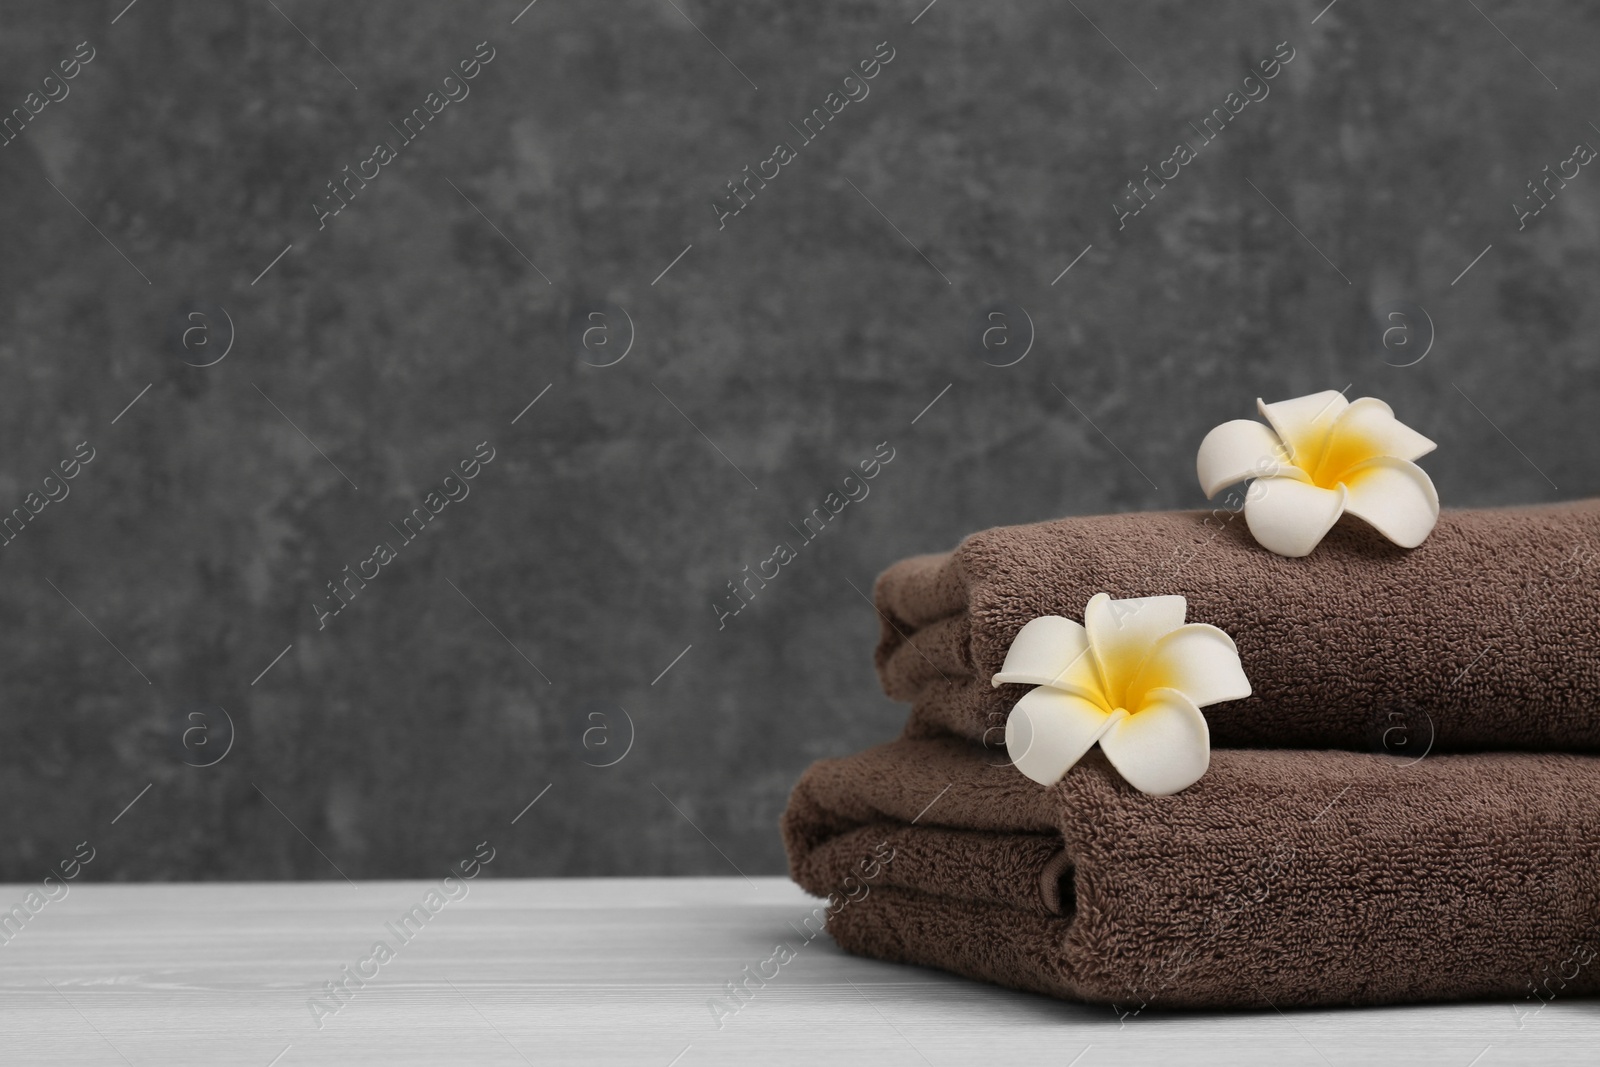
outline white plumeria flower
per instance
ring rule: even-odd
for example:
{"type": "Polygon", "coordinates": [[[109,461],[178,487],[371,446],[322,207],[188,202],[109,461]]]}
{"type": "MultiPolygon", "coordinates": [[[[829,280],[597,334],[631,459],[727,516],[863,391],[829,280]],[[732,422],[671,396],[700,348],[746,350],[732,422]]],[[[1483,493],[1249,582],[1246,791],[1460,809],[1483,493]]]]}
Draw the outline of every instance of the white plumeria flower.
{"type": "Polygon", "coordinates": [[[1035,617],[1019,631],[993,684],[1035,684],[1013,707],[1006,725],[1006,745],[1012,761],[1025,776],[1046,786],[1056,783],[1097,741],[1113,766],[1131,786],[1149,795],[1168,795],[1195,783],[1209,767],[1209,729],[1199,707],[1251,695],[1234,643],[1222,630],[1207,624],[1185,624],[1186,599],[1176,595],[1117,600],[1099,592],[1086,605],[1083,624],[1058,616],[1035,617]]]}
{"type": "Polygon", "coordinates": [[[1344,512],[1361,518],[1398,546],[1413,549],[1429,535],[1439,517],[1439,498],[1430,478],[1414,461],[1437,447],[1434,442],[1399,422],[1388,404],[1371,396],[1348,402],[1339,391],[1326,391],[1269,405],[1258,399],[1258,409],[1271,427],[1251,420],[1233,420],[1212,429],[1201,443],[1197,459],[1199,481],[1208,498],[1229,485],[1254,478],[1244,505],[1246,523],[1259,545],[1288,558],[1308,556],[1344,512]]]}

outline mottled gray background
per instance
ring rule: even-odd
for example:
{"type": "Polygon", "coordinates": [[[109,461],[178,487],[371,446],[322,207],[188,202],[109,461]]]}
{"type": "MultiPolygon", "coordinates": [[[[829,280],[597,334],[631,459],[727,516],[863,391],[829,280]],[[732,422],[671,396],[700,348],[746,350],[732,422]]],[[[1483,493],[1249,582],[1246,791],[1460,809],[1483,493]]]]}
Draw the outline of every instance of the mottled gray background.
{"type": "Polygon", "coordinates": [[[541,1],[339,3],[7,0],[0,22],[0,108],[12,109],[83,39],[96,59],[0,153],[0,507],[12,508],[85,439],[96,458],[0,555],[0,879],[33,880],[87,838],[96,879],[430,877],[489,839],[497,876],[781,872],[776,818],[804,765],[892,737],[904,712],[878,694],[869,661],[877,622],[860,592],[897,556],[946,548],[976,528],[1074,513],[1201,506],[1192,463],[1203,432],[1268,400],[1329,388],[1382,397],[1441,446],[1425,463],[1448,505],[1544,501],[1595,494],[1600,175],[1586,169],[1521,233],[1511,201],[1596,131],[1600,11],[1585,3],[1124,3],[1029,0],[761,3],[709,0],[541,1]],[[497,57],[402,156],[320,233],[311,202],[485,39],[497,57]],[[313,602],[482,440],[497,458],[343,613],[319,632],[313,602]],[[1111,202],[1286,39],[1297,56],[1221,137],[1119,232],[1111,202]],[[711,203],[884,40],[896,58],[799,158],[719,232],[711,203]],[[815,543],[720,632],[711,604],[885,440],[896,457],[815,543]],[[605,302],[626,309],[634,344],[617,365],[568,341],[568,320],[605,302]],[[1001,301],[1027,309],[1035,339],[1020,363],[1027,328],[1013,310],[1009,350],[974,347],[972,319],[1001,301]],[[1437,335],[1420,363],[1427,329],[1413,310],[1388,350],[1372,341],[1373,317],[1396,300],[1423,307],[1437,335]],[[196,305],[207,309],[186,350],[173,323],[196,305]]]}

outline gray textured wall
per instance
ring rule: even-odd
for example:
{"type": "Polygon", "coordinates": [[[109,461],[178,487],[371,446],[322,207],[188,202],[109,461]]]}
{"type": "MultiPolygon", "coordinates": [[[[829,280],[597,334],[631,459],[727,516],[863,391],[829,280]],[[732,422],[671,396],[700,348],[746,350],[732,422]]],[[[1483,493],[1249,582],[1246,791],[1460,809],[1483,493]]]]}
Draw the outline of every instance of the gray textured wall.
{"type": "Polygon", "coordinates": [[[87,838],[98,852],[85,877],[132,879],[428,876],[490,839],[498,875],[779,872],[776,818],[803,765],[893,736],[903,713],[877,693],[869,659],[877,624],[862,594],[885,564],[990,525],[1112,510],[1200,506],[1193,456],[1205,429],[1269,400],[1332,387],[1381,396],[1441,447],[1426,463],[1448,505],[1527,502],[1595,494],[1600,178],[1586,167],[1521,227],[1511,203],[1596,131],[1600,14],[1591,4],[1423,3],[1144,3],[924,0],[787,5],[678,0],[423,3],[8,1],[0,18],[0,107],[18,107],[85,40],[95,57],[0,150],[0,507],[60,492],[0,553],[1,879],[33,879],[87,838]],[[1123,229],[1111,204],[1286,40],[1295,58],[1123,229]],[[885,441],[894,458],[748,607],[720,628],[714,603],[885,441]],[[495,457],[411,544],[390,530],[483,441],[495,457]],[[883,41],[894,57],[809,145],[791,129],[883,41]],[[495,55],[410,145],[392,129],[485,40],[495,55]],[[384,139],[395,157],[320,230],[316,198],[384,139]],[[717,220],[728,182],[782,141],[799,147],[741,213],[717,220]],[[383,541],[397,553],[336,617],[325,585],[383,541]],[[1011,347],[977,345],[975,319],[1008,304],[1011,347]],[[1371,323],[1398,301],[1412,330],[1375,345],[1371,323]],[[44,479],[84,441],[94,456],[68,484],[44,479]],[[609,315],[609,348],[568,326],[596,309],[609,315]]]}

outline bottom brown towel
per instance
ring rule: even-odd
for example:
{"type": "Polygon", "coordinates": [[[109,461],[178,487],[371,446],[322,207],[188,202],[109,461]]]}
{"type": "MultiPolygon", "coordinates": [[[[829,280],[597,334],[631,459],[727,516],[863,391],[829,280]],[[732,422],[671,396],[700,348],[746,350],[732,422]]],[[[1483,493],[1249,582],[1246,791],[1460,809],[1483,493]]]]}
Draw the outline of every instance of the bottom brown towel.
{"type": "Polygon", "coordinates": [[[1095,751],[1054,787],[1040,787],[1003,762],[1003,754],[956,740],[899,740],[853,756],[814,763],[794,790],[782,823],[792,876],[805,890],[829,898],[827,928],[841,946],[858,954],[935,967],[1012,987],[1136,1011],[1142,1008],[1354,1004],[1497,997],[1529,1005],[1600,990],[1600,758],[1559,754],[1433,755],[1411,764],[1380,755],[1282,750],[1218,750],[1200,783],[1172,797],[1149,797],[1130,789],[1095,751]]]}

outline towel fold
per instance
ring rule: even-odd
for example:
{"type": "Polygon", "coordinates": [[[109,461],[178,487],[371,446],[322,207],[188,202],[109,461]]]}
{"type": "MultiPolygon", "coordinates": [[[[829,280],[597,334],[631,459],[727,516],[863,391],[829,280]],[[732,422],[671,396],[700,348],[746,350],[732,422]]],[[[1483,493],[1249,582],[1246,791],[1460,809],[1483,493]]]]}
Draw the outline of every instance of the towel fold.
{"type": "Polygon", "coordinates": [[[1059,615],[1079,620],[1091,595],[1104,591],[1116,599],[1178,593],[1188,600],[1188,621],[1215,624],[1234,638],[1254,696],[1205,708],[1214,744],[1356,749],[1420,755],[1427,750],[1600,750],[1600,499],[1565,504],[1503,509],[1445,510],[1429,539],[1413,550],[1399,549],[1354,519],[1341,522],[1306,559],[1277,557],[1254,543],[1240,514],[1226,511],[1153,513],[1067,519],[987,530],[969,537],[954,552],[903,559],[879,577],[874,591],[882,628],[875,662],[888,695],[914,704],[907,737],[950,734],[1001,744],[1006,714],[1027,686],[990,687],[1018,630],[1037,615],[1059,615]]]}
{"type": "Polygon", "coordinates": [[[1154,1007],[1248,1007],[1500,998],[1528,1012],[1553,998],[1600,992],[1600,758],[1566,754],[1431,755],[1417,763],[1369,753],[1219,749],[1201,782],[1175,796],[1150,798],[1129,788],[1095,751],[1053,788],[1039,787],[980,746],[947,738],[900,741],[811,766],[797,785],[781,822],[793,879],[813,894],[832,895],[826,927],[840,945],[858,954],[935,967],[1019,989],[1116,1006],[1123,1013],[1154,1007]]]}

